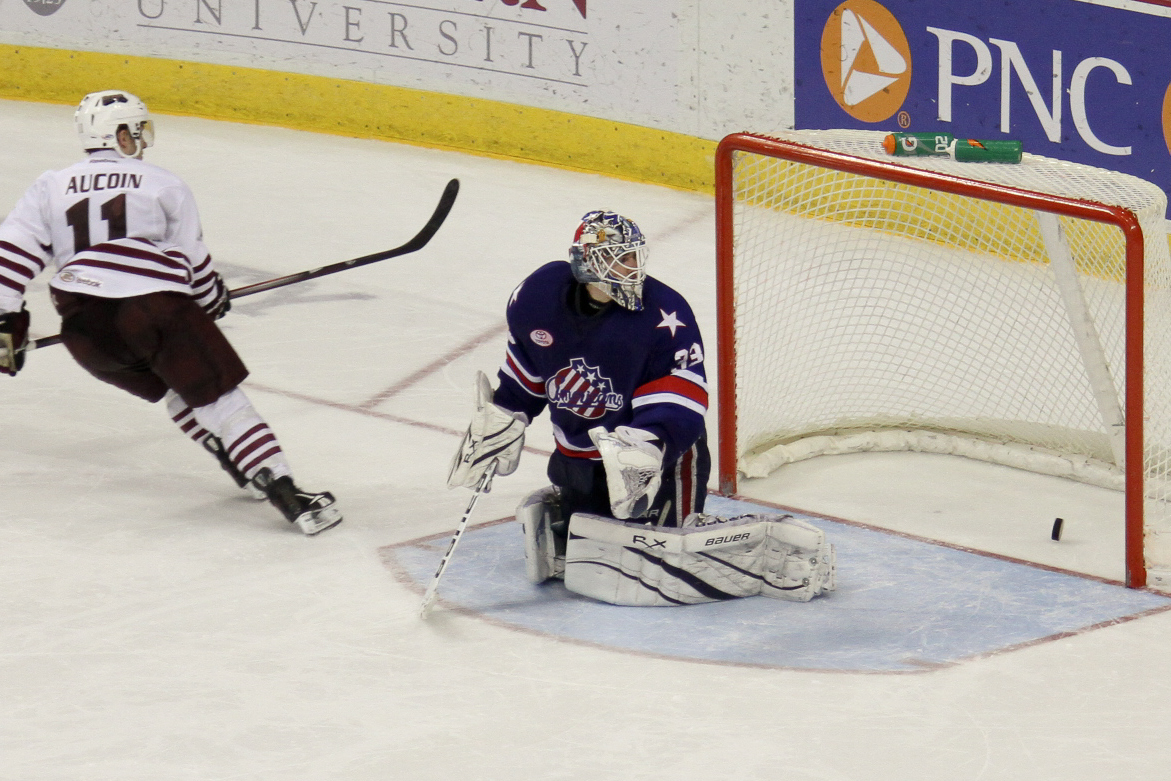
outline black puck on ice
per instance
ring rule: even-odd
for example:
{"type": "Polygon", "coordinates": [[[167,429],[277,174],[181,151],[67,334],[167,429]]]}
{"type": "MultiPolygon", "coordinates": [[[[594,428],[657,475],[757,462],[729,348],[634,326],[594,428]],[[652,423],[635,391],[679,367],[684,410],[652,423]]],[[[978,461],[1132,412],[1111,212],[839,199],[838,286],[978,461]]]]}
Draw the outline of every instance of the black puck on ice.
{"type": "Polygon", "coordinates": [[[1051,534],[1051,539],[1054,541],[1060,541],[1063,528],[1063,518],[1056,518],[1053,524],[1051,534]]]}

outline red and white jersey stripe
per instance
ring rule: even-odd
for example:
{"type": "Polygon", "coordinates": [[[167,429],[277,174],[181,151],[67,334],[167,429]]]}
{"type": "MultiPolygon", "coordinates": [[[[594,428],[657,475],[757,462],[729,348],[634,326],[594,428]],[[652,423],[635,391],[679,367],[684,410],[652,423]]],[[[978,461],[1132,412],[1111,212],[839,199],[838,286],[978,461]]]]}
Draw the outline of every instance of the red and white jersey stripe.
{"type": "Polygon", "coordinates": [[[107,298],[122,298],[154,292],[169,291],[192,295],[202,307],[208,308],[213,305],[224,285],[207,258],[197,266],[176,247],[160,247],[145,239],[131,238],[104,242],[77,253],[61,267],[50,283],[53,288],[107,298]]]}
{"type": "Polygon", "coordinates": [[[570,443],[568,438],[559,426],[554,424],[552,428],[557,449],[564,455],[575,458],[581,458],[595,460],[600,460],[601,455],[596,447],[579,447],[570,443]]]}
{"type": "Polygon", "coordinates": [[[530,395],[542,399],[546,398],[546,392],[545,379],[526,368],[518,351],[514,349],[515,342],[511,335],[506,350],[505,360],[500,371],[513,380],[530,395]]]}
{"type": "Polygon", "coordinates": [[[0,312],[16,311],[20,308],[27,286],[45,267],[45,259],[38,254],[27,251],[9,241],[0,240],[0,312]]]}
{"type": "Polygon", "coordinates": [[[706,414],[708,406],[708,390],[705,378],[694,372],[683,370],[674,370],[671,374],[638,387],[633,394],[632,407],[637,408],[655,404],[676,404],[702,415],[706,414]]]}

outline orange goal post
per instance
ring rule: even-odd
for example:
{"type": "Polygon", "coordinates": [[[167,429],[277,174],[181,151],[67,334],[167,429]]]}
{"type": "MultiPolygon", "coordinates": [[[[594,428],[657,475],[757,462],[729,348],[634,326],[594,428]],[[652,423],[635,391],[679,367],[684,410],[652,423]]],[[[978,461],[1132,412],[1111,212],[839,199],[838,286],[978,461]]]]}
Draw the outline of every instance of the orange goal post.
{"type": "Polygon", "coordinates": [[[961,162],[939,157],[892,157],[883,150],[884,131],[807,130],[727,136],[716,155],[719,480],[721,493],[735,494],[741,477],[762,477],[785,464],[823,454],[910,450],[965,456],[1125,491],[1126,584],[1171,589],[1171,273],[1166,224],[1166,197],[1157,186],[1129,175],[1026,153],[1018,164],[961,162]]]}

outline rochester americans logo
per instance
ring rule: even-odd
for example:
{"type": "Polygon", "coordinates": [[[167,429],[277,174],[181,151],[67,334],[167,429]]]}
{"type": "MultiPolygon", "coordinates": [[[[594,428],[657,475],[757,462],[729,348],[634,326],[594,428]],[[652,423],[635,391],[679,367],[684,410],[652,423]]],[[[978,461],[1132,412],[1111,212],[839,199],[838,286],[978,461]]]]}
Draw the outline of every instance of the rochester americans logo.
{"type": "Polygon", "coordinates": [[[587,419],[601,418],[608,411],[619,410],[623,405],[623,395],[614,392],[611,380],[601,375],[597,367],[588,366],[583,358],[572,358],[570,362],[570,366],[561,370],[546,383],[546,392],[549,403],[587,419]]]}

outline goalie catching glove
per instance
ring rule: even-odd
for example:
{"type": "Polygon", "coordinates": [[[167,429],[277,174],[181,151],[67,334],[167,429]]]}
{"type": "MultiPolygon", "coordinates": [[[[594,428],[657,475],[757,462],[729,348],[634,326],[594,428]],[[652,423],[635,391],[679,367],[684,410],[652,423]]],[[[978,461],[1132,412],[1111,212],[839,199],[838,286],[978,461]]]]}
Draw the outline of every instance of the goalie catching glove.
{"type": "Polygon", "coordinates": [[[24,365],[26,348],[28,343],[28,330],[30,322],[30,316],[26,308],[22,306],[20,311],[0,314],[0,372],[15,376],[24,365]]]}
{"type": "Polygon", "coordinates": [[[474,489],[493,462],[497,462],[496,474],[503,476],[510,475],[516,470],[522,450],[527,419],[522,413],[513,413],[493,403],[493,391],[487,378],[482,372],[478,372],[474,384],[475,412],[451,464],[448,479],[448,488],[463,487],[474,489]]]}
{"type": "Polygon", "coordinates": [[[658,438],[645,430],[619,425],[612,433],[601,427],[590,429],[589,434],[601,456],[605,472],[612,512],[615,518],[622,519],[638,518],[645,516],[659,491],[662,479],[663,451],[654,443],[658,438]]]}

